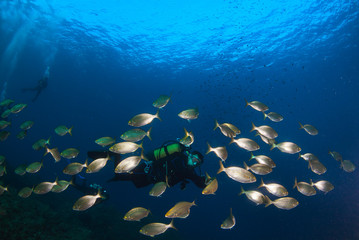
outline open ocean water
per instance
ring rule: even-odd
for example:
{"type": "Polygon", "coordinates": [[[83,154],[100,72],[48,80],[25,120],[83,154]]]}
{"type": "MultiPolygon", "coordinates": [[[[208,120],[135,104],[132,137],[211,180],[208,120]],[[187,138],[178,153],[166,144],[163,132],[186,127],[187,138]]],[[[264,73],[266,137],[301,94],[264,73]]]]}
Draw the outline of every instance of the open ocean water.
{"type": "MultiPolygon", "coordinates": [[[[340,152],[343,158],[359,166],[359,137],[359,2],[352,0],[245,0],[241,1],[211,0],[183,1],[139,0],[130,1],[114,0],[60,0],[0,0],[0,74],[1,100],[8,99],[28,104],[24,110],[7,118],[12,123],[6,129],[11,135],[0,144],[0,154],[6,157],[7,174],[0,178],[0,185],[9,187],[9,191],[0,196],[0,239],[151,239],[138,233],[141,227],[150,222],[170,223],[164,215],[175,203],[182,201],[197,202],[187,219],[173,219],[177,230],[169,229],[157,239],[283,239],[344,240],[359,239],[358,170],[348,173],[328,154],[328,150],[340,152]],[[166,141],[184,137],[183,127],[193,132],[195,137],[192,149],[205,153],[208,141],[212,146],[226,146],[229,157],[223,165],[243,167],[243,162],[253,165],[249,152],[236,146],[217,129],[213,131],[215,119],[236,125],[241,131],[239,137],[253,138],[261,147],[252,154],[265,154],[272,158],[277,166],[270,174],[263,176],[264,181],[280,183],[288,189],[289,196],[298,200],[299,206],[290,210],[281,210],[272,205],[266,207],[254,204],[243,195],[238,196],[241,186],[246,190],[256,190],[262,177],[256,174],[257,182],[249,184],[235,182],[223,173],[217,175],[219,158],[213,153],[206,155],[200,171],[218,179],[219,187],[215,195],[206,196],[191,182],[184,191],[177,186],[170,188],[159,198],[148,196],[151,186],[139,189],[129,182],[107,182],[113,175],[113,162],[109,161],[101,172],[92,174],[80,173],[90,183],[96,183],[105,187],[110,195],[110,199],[83,212],[72,211],[72,206],[83,194],[70,186],[64,193],[33,194],[25,200],[16,195],[24,186],[31,187],[41,182],[59,179],[70,180],[70,176],[63,174],[62,170],[69,162],[64,158],[56,164],[50,155],[43,157],[44,150],[36,151],[31,148],[35,141],[51,137],[49,148],[57,147],[60,151],[72,147],[79,149],[81,153],[70,162],[85,162],[87,151],[104,149],[93,142],[102,136],[111,136],[120,141],[120,135],[131,128],[127,122],[138,113],[157,113],[152,104],[161,94],[171,95],[171,102],[159,112],[162,122],[157,119],[143,129],[147,130],[152,126],[151,141],[146,137],[143,143],[145,152],[160,146],[166,141]],[[296,154],[283,153],[262,142],[251,130],[252,121],[256,126],[269,125],[278,132],[277,142],[289,141],[298,144],[304,153],[314,153],[327,168],[326,174],[318,175],[308,169],[308,163],[296,154]],[[303,195],[293,188],[295,176],[302,182],[328,180],[335,186],[334,190],[326,194],[317,190],[317,195],[309,197],[303,195]],[[244,100],[264,102],[273,111],[282,114],[285,120],[277,123],[263,118],[263,114],[246,105],[244,100]],[[153,214],[140,222],[127,222],[121,219],[127,211],[138,206],[149,208],[153,214]],[[23,92],[22,88],[35,87],[47,67],[51,67],[48,85],[33,103],[34,92],[23,92]],[[43,168],[36,174],[16,175],[13,170],[21,164],[28,164],[44,159],[43,168]],[[196,107],[199,111],[199,118],[189,122],[176,116],[183,110],[196,107]],[[20,124],[27,120],[35,121],[24,140],[17,139],[20,124]],[[220,225],[228,216],[231,207],[237,223],[231,230],[221,230],[220,225]],[[60,125],[73,126],[73,135],[58,136],[53,130],[60,125]],[[300,128],[298,122],[315,126],[320,133],[313,137],[300,128]]],[[[261,192],[272,199],[276,198],[261,187],[261,192]]]]}

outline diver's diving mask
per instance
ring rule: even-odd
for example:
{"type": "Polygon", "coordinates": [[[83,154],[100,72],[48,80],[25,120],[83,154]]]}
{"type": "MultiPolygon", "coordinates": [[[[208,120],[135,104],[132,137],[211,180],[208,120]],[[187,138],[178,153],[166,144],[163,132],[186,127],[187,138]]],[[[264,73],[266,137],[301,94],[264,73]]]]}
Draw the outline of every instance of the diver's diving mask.
{"type": "Polygon", "coordinates": [[[199,166],[201,163],[201,161],[198,155],[196,154],[194,154],[188,153],[188,163],[187,161],[188,166],[195,167],[199,166]]]}

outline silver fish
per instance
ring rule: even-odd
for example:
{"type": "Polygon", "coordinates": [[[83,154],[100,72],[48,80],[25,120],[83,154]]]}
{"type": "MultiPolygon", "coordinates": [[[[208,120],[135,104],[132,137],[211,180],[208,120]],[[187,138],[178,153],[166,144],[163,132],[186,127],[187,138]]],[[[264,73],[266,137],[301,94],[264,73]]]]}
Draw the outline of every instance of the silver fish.
{"type": "Polygon", "coordinates": [[[269,157],[264,155],[253,155],[252,151],[251,153],[251,158],[248,160],[255,159],[258,163],[263,164],[264,164],[272,168],[275,168],[276,166],[276,165],[273,160],[269,157]]]}
{"type": "Polygon", "coordinates": [[[276,206],[277,208],[286,210],[290,210],[296,207],[299,203],[296,199],[289,197],[288,197],[279,198],[275,200],[274,201],[270,200],[268,196],[264,196],[266,197],[266,202],[267,202],[265,206],[266,207],[272,204],[276,206]]]}
{"type": "Polygon", "coordinates": [[[297,190],[301,193],[306,196],[312,196],[316,194],[316,191],[312,185],[308,183],[304,182],[297,182],[297,178],[295,178],[295,183],[293,188],[297,188],[297,190]]]}
{"type": "Polygon", "coordinates": [[[266,175],[272,172],[272,168],[270,166],[263,164],[258,163],[253,165],[249,166],[244,162],[244,166],[246,170],[250,170],[254,173],[258,175],[266,175]]]}
{"type": "Polygon", "coordinates": [[[308,134],[312,135],[316,135],[318,134],[318,130],[313,126],[309,124],[302,125],[299,121],[300,127],[300,129],[304,129],[308,134]]]}
{"type": "Polygon", "coordinates": [[[301,151],[301,149],[297,144],[290,142],[282,142],[277,144],[273,143],[271,148],[270,150],[274,149],[272,148],[278,148],[281,152],[290,153],[288,154],[293,154],[297,153],[301,151]]]}
{"type": "Polygon", "coordinates": [[[151,223],[146,225],[139,230],[140,233],[144,235],[153,237],[160,234],[161,234],[168,230],[166,229],[172,228],[176,230],[178,230],[174,227],[173,222],[173,218],[169,225],[167,225],[162,223],[151,223]]]}
{"type": "Polygon", "coordinates": [[[315,183],[310,179],[310,183],[311,185],[316,187],[319,190],[325,193],[329,193],[328,192],[333,190],[334,188],[334,186],[328,181],[324,180],[318,181],[315,183]]]}
{"type": "Polygon", "coordinates": [[[258,188],[265,187],[267,191],[275,196],[280,197],[284,197],[288,195],[288,193],[287,189],[283,186],[279,184],[275,183],[271,183],[265,184],[263,181],[263,179],[261,179],[261,183],[258,187],[258,188]]]}
{"type": "Polygon", "coordinates": [[[248,151],[255,151],[259,149],[260,148],[258,144],[254,141],[250,139],[246,138],[233,139],[232,137],[230,144],[235,143],[236,143],[238,147],[242,148],[248,151]]]}
{"type": "Polygon", "coordinates": [[[283,120],[283,116],[277,113],[273,112],[271,112],[267,114],[264,112],[263,111],[264,117],[265,120],[268,117],[271,121],[275,122],[279,122],[283,120]]]}
{"type": "Polygon", "coordinates": [[[212,148],[208,142],[207,143],[208,149],[206,153],[207,154],[211,153],[209,152],[214,152],[218,158],[219,157],[222,161],[225,161],[227,159],[228,155],[227,149],[223,146],[224,147],[218,147],[212,148]]]}
{"type": "Polygon", "coordinates": [[[257,205],[263,204],[267,202],[266,201],[265,196],[261,193],[257,191],[253,190],[245,191],[241,185],[241,193],[240,191],[239,195],[245,194],[248,199],[253,202],[257,205]]]}
{"type": "Polygon", "coordinates": [[[232,208],[230,208],[230,215],[225,219],[221,225],[221,228],[224,229],[231,229],[235,226],[236,222],[235,218],[232,213],[232,208]]]}
{"type": "Polygon", "coordinates": [[[278,133],[272,128],[270,126],[264,125],[257,127],[252,123],[252,129],[249,131],[257,131],[260,135],[264,136],[269,139],[276,139],[274,138],[278,137],[278,133]]]}
{"type": "Polygon", "coordinates": [[[234,180],[238,182],[245,183],[251,183],[256,181],[256,177],[251,173],[247,170],[239,167],[229,167],[225,168],[222,163],[222,161],[219,161],[220,168],[219,169],[217,173],[218,174],[222,172],[223,170],[227,175],[227,176],[234,180]]]}

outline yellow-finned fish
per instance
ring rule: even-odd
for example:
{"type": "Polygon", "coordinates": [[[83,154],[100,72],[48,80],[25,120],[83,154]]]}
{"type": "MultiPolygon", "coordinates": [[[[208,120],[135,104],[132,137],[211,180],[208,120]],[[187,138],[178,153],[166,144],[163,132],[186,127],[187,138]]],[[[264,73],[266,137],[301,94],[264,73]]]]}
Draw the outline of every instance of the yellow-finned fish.
{"type": "Polygon", "coordinates": [[[267,207],[272,204],[276,206],[277,208],[286,210],[290,210],[298,206],[299,202],[295,199],[291,197],[287,197],[279,198],[275,200],[274,201],[270,200],[268,196],[264,196],[266,197],[266,203],[265,207],[267,207]]]}
{"type": "Polygon", "coordinates": [[[98,158],[93,161],[87,166],[86,173],[93,173],[98,172],[103,168],[105,167],[107,163],[110,158],[108,154],[107,157],[103,158],[98,158]]]}
{"type": "MultiPolygon", "coordinates": [[[[224,124],[219,124],[217,120],[215,118],[215,126],[213,130],[214,130],[218,128],[220,129],[221,133],[225,136],[230,138],[234,138],[237,134],[230,126],[232,125],[224,124]]],[[[238,130],[239,132],[239,129],[238,130]]]]}
{"type": "Polygon", "coordinates": [[[134,152],[139,148],[143,149],[142,145],[142,141],[141,144],[137,144],[132,142],[121,142],[116,144],[115,144],[109,148],[110,151],[115,153],[122,154],[130,153],[134,152]]]}
{"type": "Polygon", "coordinates": [[[162,121],[160,117],[159,116],[159,109],[156,114],[152,115],[154,114],[145,113],[139,114],[135,116],[129,120],[128,125],[135,127],[141,127],[151,123],[155,118],[160,119],[158,120],[162,121]]]}
{"type": "Polygon", "coordinates": [[[44,147],[46,147],[46,151],[44,155],[44,156],[48,154],[49,153],[51,154],[55,161],[55,162],[59,162],[61,160],[61,156],[58,150],[58,148],[54,148],[50,149],[46,146],[44,147]]]}
{"type": "Polygon", "coordinates": [[[246,138],[242,138],[236,139],[232,138],[230,142],[230,144],[235,143],[237,144],[237,146],[248,151],[255,151],[260,149],[260,146],[254,141],[250,139],[246,138]]]}
{"type": "Polygon", "coordinates": [[[140,141],[146,136],[151,140],[152,140],[150,135],[152,128],[152,127],[146,132],[143,130],[138,128],[129,130],[122,134],[122,135],[119,137],[125,141],[133,142],[137,142],[140,141]]]}
{"type": "Polygon", "coordinates": [[[304,129],[308,134],[312,135],[316,135],[318,134],[318,130],[313,126],[309,124],[302,125],[299,121],[300,129],[304,129]]]}
{"type": "Polygon", "coordinates": [[[280,197],[284,197],[288,195],[288,193],[287,189],[283,186],[279,184],[275,183],[271,183],[265,184],[263,181],[263,179],[261,179],[261,183],[259,187],[258,185],[258,188],[265,187],[267,191],[275,196],[280,197]]]}
{"type": "Polygon", "coordinates": [[[230,208],[230,215],[225,219],[221,225],[221,228],[224,229],[231,229],[235,226],[236,222],[235,218],[232,212],[232,208],[230,208]]]}
{"type": "Polygon", "coordinates": [[[32,194],[33,190],[34,189],[29,187],[25,187],[23,188],[18,192],[18,196],[22,198],[27,198],[32,194]]]}
{"type": "Polygon", "coordinates": [[[153,103],[152,105],[155,107],[160,109],[166,106],[170,100],[171,98],[170,96],[166,95],[160,95],[153,103]]]}
{"type": "Polygon", "coordinates": [[[96,195],[86,195],[78,199],[73,206],[73,210],[78,211],[84,211],[88,209],[94,205],[99,198],[105,198],[101,195],[100,191],[100,189],[96,195]]]}
{"type": "Polygon", "coordinates": [[[43,165],[43,160],[40,162],[34,162],[30,164],[26,167],[26,172],[31,173],[36,173],[40,170],[43,165]]]}
{"type": "Polygon", "coordinates": [[[301,149],[297,144],[290,142],[283,142],[276,144],[277,143],[273,143],[270,150],[277,148],[282,152],[286,153],[293,154],[297,153],[301,151],[301,149]]]}
{"type": "Polygon", "coordinates": [[[139,230],[140,233],[144,235],[153,237],[157,235],[161,234],[167,231],[167,229],[172,228],[176,230],[178,230],[174,227],[173,222],[173,218],[169,225],[168,223],[167,225],[162,223],[151,223],[146,225],[139,230]]]}
{"type": "Polygon", "coordinates": [[[248,199],[253,202],[257,205],[263,204],[267,202],[266,201],[265,196],[261,193],[257,191],[253,190],[245,191],[241,185],[241,193],[240,191],[239,195],[245,194],[248,199]]]}
{"type": "Polygon", "coordinates": [[[277,113],[273,112],[271,112],[267,114],[264,112],[263,111],[264,117],[264,121],[267,117],[268,118],[272,121],[275,122],[280,122],[284,119],[283,116],[277,113]]]}
{"type": "Polygon", "coordinates": [[[260,135],[264,136],[269,139],[276,139],[274,138],[278,137],[278,133],[272,128],[270,126],[264,125],[257,127],[252,123],[252,129],[249,131],[257,131],[260,135]]]}
{"type": "Polygon", "coordinates": [[[264,164],[272,168],[275,168],[276,166],[276,165],[273,160],[269,157],[265,155],[253,155],[252,151],[251,153],[251,158],[248,160],[255,159],[258,163],[263,164],[264,164]]]}
{"type": "Polygon", "coordinates": [[[310,178],[310,183],[311,185],[316,187],[319,190],[325,193],[329,193],[328,192],[333,190],[334,188],[334,187],[329,181],[323,180],[317,181],[315,184],[310,178]]]}
{"type": "Polygon", "coordinates": [[[218,174],[222,172],[223,170],[227,175],[227,176],[236,181],[242,183],[251,183],[256,182],[256,178],[252,173],[245,169],[238,167],[229,167],[225,168],[222,163],[222,161],[219,161],[220,168],[219,169],[217,173],[218,174]]]}
{"type": "Polygon", "coordinates": [[[249,106],[250,106],[254,109],[261,112],[267,111],[269,109],[268,106],[267,106],[263,103],[258,101],[254,101],[248,102],[245,98],[246,103],[246,107],[249,106]]]}
{"type": "Polygon", "coordinates": [[[269,166],[265,164],[259,164],[261,163],[254,164],[250,166],[248,166],[244,161],[244,166],[246,170],[250,170],[254,173],[258,175],[266,175],[272,172],[272,168],[269,166]]]}
{"type": "Polygon", "coordinates": [[[60,155],[65,158],[68,159],[76,158],[78,155],[80,151],[78,149],[74,148],[67,148],[69,149],[64,149],[66,150],[62,151],[60,155]]]}
{"type": "Polygon", "coordinates": [[[165,215],[165,217],[170,218],[186,218],[188,217],[190,213],[190,209],[192,206],[196,206],[195,201],[191,202],[181,201],[183,202],[179,202],[168,211],[165,215]]]}
{"type": "Polygon", "coordinates": [[[188,121],[193,120],[198,118],[199,114],[198,108],[190,108],[192,109],[188,109],[183,111],[178,114],[178,115],[180,118],[188,120],[188,121]]]}
{"type": "Polygon", "coordinates": [[[37,194],[45,194],[51,191],[54,186],[57,185],[58,185],[58,179],[56,178],[55,182],[42,182],[39,184],[34,188],[33,192],[37,194]]]}
{"type": "Polygon", "coordinates": [[[69,128],[65,127],[67,126],[61,125],[55,128],[55,133],[59,135],[59,136],[63,136],[67,134],[68,133],[71,137],[72,135],[73,126],[69,128]]]}
{"type": "Polygon", "coordinates": [[[209,152],[214,152],[218,158],[219,157],[222,161],[225,161],[227,159],[228,155],[227,148],[226,150],[225,146],[217,147],[214,148],[210,146],[211,145],[207,142],[208,149],[206,153],[207,154],[211,153],[209,152]]]}
{"type": "Polygon", "coordinates": [[[306,196],[311,196],[316,195],[316,191],[312,185],[308,183],[304,182],[297,182],[297,178],[295,176],[295,183],[293,188],[297,188],[297,190],[301,193],[306,196]]]}
{"type": "Polygon", "coordinates": [[[63,169],[63,173],[66,174],[71,175],[75,175],[79,173],[84,169],[82,168],[87,168],[88,164],[88,160],[86,159],[84,164],[78,163],[79,162],[74,162],[69,164],[63,169]]]}
{"type": "Polygon", "coordinates": [[[354,171],[355,171],[356,168],[354,164],[349,160],[343,160],[342,162],[341,160],[341,164],[340,167],[346,172],[350,173],[354,171]]]}
{"type": "Polygon", "coordinates": [[[102,137],[100,138],[96,140],[95,139],[95,143],[103,147],[110,145],[114,143],[115,143],[115,139],[111,137],[102,137]]]}
{"type": "Polygon", "coordinates": [[[165,191],[167,187],[167,183],[165,182],[157,182],[151,189],[149,193],[150,196],[158,197],[162,195],[165,191]]]}
{"type": "Polygon", "coordinates": [[[133,208],[126,213],[123,219],[127,221],[139,221],[144,218],[147,217],[150,212],[151,211],[147,209],[142,207],[135,207],[137,208],[133,208]]]}

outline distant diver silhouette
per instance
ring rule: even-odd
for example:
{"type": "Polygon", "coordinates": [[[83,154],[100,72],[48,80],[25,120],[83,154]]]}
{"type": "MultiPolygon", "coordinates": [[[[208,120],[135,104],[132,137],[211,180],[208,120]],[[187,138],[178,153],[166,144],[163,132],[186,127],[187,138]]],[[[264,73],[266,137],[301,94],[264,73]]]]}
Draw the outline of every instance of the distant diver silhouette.
{"type": "Polygon", "coordinates": [[[48,84],[49,74],[50,67],[48,66],[43,76],[38,82],[37,86],[36,86],[32,88],[23,88],[22,90],[23,92],[30,91],[36,91],[36,94],[32,100],[32,102],[36,101],[38,97],[42,91],[42,90],[46,88],[48,84]]]}

